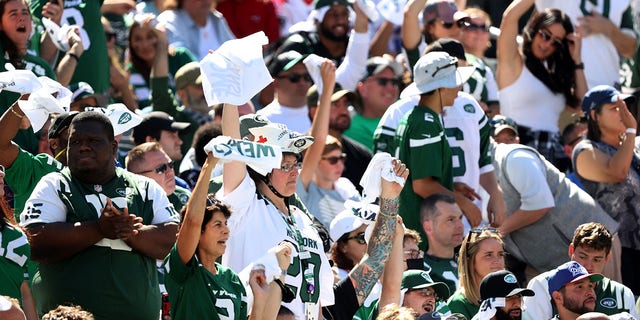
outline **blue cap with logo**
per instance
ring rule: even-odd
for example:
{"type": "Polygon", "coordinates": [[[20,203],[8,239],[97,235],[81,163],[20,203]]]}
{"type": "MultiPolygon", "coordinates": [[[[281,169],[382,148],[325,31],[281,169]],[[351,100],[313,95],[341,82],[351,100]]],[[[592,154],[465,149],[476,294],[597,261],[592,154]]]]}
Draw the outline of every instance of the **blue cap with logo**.
{"type": "Polygon", "coordinates": [[[582,279],[589,278],[591,282],[595,282],[599,281],[603,279],[603,275],[594,273],[595,274],[590,274],[584,267],[577,262],[573,261],[570,261],[563,264],[556,268],[554,274],[549,277],[548,281],[549,293],[551,294],[555,291],[559,290],[567,284],[582,280],[582,279]]]}

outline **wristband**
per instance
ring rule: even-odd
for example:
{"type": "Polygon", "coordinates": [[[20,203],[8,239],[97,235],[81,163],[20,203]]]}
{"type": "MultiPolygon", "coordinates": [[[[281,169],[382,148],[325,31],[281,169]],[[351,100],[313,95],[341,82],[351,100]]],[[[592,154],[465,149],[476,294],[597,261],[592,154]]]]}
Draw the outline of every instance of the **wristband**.
{"type": "Polygon", "coordinates": [[[79,62],[79,58],[78,55],[75,54],[71,52],[68,52],[67,55],[73,58],[77,63],[79,62]]]}
{"type": "Polygon", "coordinates": [[[284,285],[279,279],[275,279],[274,282],[280,287],[282,294],[282,302],[288,303],[294,300],[295,296],[291,289],[287,286],[284,285]]]}
{"type": "Polygon", "coordinates": [[[280,276],[285,276],[286,278],[287,274],[287,269],[281,269],[280,276]]]}
{"type": "Polygon", "coordinates": [[[577,70],[578,69],[582,69],[583,71],[585,67],[583,62],[582,62],[578,64],[577,65],[576,63],[574,68],[577,70]]]}
{"type": "Polygon", "coordinates": [[[625,133],[636,135],[637,134],[637,130],[634,128],[627,128],[625,131],[625,133]]]}

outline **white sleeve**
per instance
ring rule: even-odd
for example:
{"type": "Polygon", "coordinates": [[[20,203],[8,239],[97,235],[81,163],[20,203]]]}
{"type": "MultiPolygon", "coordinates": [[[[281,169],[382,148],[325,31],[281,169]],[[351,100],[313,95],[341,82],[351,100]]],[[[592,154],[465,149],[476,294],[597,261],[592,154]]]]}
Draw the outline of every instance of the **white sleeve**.
{"type": "Polygon", "coordinates": [[[485,76],[486,80],[487,96],[487,100],[490,101],[499,101],[498,94],[498,88],[497,83],[495,79],[495,77],[491,69],[487,65],[486,68],[486,74],[485,76]]]}
{"type": "Polygon", "coordinates": [[[25,204],[24,210],[20,215],[20,226],[25,227],[34,224],[41,223],[66,222],[67,209],[58,195],[58,191],[57,186],[62,186],[67,189],[69,188],[67,184],[61,178],[58,172],[48,174],[39,181],[25,204]]]}
{"type": "Polygon", "coordinates": [[[523,305],[526,307],[523,313],[523,319],[528,320],[550,319],[552,315],[551,298],[548,292],[548,285],[547,274],[550,272],[546,272],[535,277],[529,281],[527,288],[533,290],[536,294],[532,297],[524,297],[523,305]]]}
{"type": "Polygon", "coordinates": [[[635,318],[633,319],[640,319],[640,315],[637,310],[636,307],[635,301],[636,301],[634,294],[628,287],[624,286],[623,298],[624,304],[624,308],[628,310],[630,314],[635,318]]]}
{"type": "Polygon", "coordinates": [[[180,223],[179,216],[174,207],[169,200],[164,190],[153,180],[149,179],[149,184],[147,189],[148,195],[148,199],[153,199],[153,218],[151,224],[160,224],[170,222],[180,223]]]}
{"type": "Polygon", "coordinates": [[[254,181],[250,178],[247,172],[239,186],[228,194],[224,196],[224,183],[216,194],[216,198],[219,199],[231,207],[233,213],[228,220],[228,225],[231,230],[237,230],[237,227],[241,227],[246,219],[250,218],[250,215],[255,212],[256,214],[263,213],[263,211],[258,212],[258,210],[250,210],[256,199],[256,187],[254,181]]]}
{"type": "Polygon", "coordinates": [[[554,199],[546,180],[546,170],[543,163],[537,155],[528,150],[519,149],[509,153],[506,168],[510,182],[520,195],[521,201],[521,210],[536,210],[555,206],[554,199]]]}
{"type": "Polygon", "coordinates": [[[369,52],[369,37],[368,33],[357,33],[353,31],[350,37],[345,58],[336,71],[336,82],[340,84],[343,88],[351,91],[355,91],[358,82],[362,77],[366,69],[366,64],[369,52]]]}

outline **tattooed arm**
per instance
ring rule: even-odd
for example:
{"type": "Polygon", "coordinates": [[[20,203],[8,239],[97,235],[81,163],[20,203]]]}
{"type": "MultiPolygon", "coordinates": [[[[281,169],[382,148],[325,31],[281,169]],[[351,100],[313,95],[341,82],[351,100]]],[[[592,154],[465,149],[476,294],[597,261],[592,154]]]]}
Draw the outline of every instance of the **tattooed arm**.
{"type": "MultiPolygon", "coordinates": [[[[402,188],[399,184],[382,179],[382,185],[380,199],[380,211],[377,216],[373,231],[368,246],[367,253],[357,265],[350,272],[349,277],[354,287],[359,305],[361,305],[374,287],[378,279],[381,275],[392,248],[397,221],[398,198],[402,188]]],[[[409,171],[404,164],[398,160],[394,160],[394,172],[399,176],[407,178],[409,171]]]]}

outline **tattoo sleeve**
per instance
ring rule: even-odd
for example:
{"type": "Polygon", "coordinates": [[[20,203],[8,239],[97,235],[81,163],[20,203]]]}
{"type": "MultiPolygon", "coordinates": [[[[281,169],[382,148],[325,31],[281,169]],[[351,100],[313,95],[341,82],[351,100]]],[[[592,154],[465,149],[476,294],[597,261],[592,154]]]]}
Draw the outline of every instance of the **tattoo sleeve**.
{"type": "Polygon", "coordinates": [[[385,264],[390,254],[392,248],[397,222],[398,197],[392,199],[384,198],[380,198],[380,212],[377,216],[374,227],[368,246],[367,253],[363,259],[359,262],[349,275],[355,289],[359,305],[363,305],[362,304],[375,285],[383,270],[385,264]]]}

